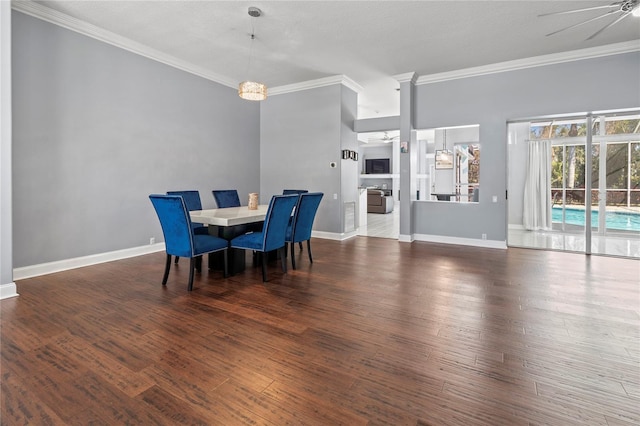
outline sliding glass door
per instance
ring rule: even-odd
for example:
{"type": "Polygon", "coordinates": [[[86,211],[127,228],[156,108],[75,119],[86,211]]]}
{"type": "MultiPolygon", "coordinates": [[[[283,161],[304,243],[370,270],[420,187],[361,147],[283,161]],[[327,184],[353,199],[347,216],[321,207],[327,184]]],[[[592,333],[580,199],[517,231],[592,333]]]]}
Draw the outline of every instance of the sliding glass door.
{"type": "Polygon", "coordinates": [[[508,244],[516,246],[542,248],[631,257],[640,257],[640,113],[595,114],[588,116],[533,120],[526,123],[511,123],[509,139],[509,223],[508,244]],[[531,151],[530,146],[547,140],[551,146],[548,158],[551,168],[549,185],[537,185],[541,190],[531,192],[529,180],[531,173],[545,164],[530,163],[531,151]],[[551,207],[551,224],[544,222],[538,226],[532,226],[527,216],[530,205],[546,207],[547,198],[551,207]],[[517,199],[520,186],[526,186],[529,191],[520,191],[524,196],[524,203],[518,203],[517,199]],[[526,171],[518,175],[519,162],[527,164],[526,171]]]}
{"type": "Polygon", "coordinates": [[[592,186],[594,213],[592,223],[592,232],[594,236],[592,240],[591,252],[601,254],[613,254],[632,249],[634,243],[640,245],[640,117],[631,114],[611,117],[601,116],[594,119],[593,131],[592,186]]]}
{"type": "MultiPolygon", "coordinates": [[[[576,121],[554,124],[546,126],[553,132],[551,161],[552,165],[551,183],[552,215],[553,229],[570,233],[584,233],[586,210],[585,206],[586,194],[586,124],[584,120],[576,120],[576,121]]],[[[585,247],[575,247],[576,250],[582,251],[585,247]]],[[[533,131],[539,126],[532,126],[533,131]]]]}

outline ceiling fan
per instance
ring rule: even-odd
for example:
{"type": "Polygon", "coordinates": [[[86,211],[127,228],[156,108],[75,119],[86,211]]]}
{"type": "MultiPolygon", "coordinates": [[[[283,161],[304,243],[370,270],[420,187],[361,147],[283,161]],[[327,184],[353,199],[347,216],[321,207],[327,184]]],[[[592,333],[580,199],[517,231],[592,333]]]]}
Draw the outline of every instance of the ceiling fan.
{"type": "Polygon", "coordinates": [[[603,14],[587,20],[561,29],[545,35],[550,36],[561,32],[570,29],[610,16],[617,16],[617,18],[587,38],[587,40],[591,40],[607,29],[618,23],[628,16],[632,15],[640,18],[640,0],[619,0],[606,5],[590,7],[559,12],[555,12],[538,15],[539,17],[576,13],[586,11],[601,9],[609,9],[603,14]]]}
{"type": "Polygon", "coordinates": [[[384,131],[386,132],[383,132],[383,136],[380,138],[373,138],[369,140],[372,142],[376,142],[389,143],[399,139],[399,136],[389,136],[388,132],[384,131]]]}

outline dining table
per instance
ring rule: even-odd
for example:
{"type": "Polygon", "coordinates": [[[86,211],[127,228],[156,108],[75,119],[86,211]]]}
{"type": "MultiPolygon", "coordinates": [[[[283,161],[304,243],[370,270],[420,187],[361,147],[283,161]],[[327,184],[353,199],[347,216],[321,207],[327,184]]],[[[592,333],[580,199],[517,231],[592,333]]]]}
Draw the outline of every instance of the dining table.
{"type": "Polygon", "coordinates": [[[250,209],[246,206],[210,209],[198,210],[189,211],[192,222],[224,227],[230,227],[240,225],[244,225],[264,221],[268,209],[268,205],[258,205],[257,209],[250,209]]]}
{"type": "MultiPolygon", "coordinates": [[[[191,222],[207,224],[209,234],[225,239],[229,241],[234,238],[247,232],[256,231],[260,231],[268,210],[269,205],[258,205],[256,209],[249,209],[247,206],[197,210],[190,211],[191,222]]],[[[228,253],[227,265],[229,274],[233,275],[245,269],[246,262],[245,257],[245,250],[241,249],[229,248],[228,253]]],[[[219,256],[220,253],[213,253],[209,258],[209,269],[222,269],[223,264],[222,256],[219,256]]]]}

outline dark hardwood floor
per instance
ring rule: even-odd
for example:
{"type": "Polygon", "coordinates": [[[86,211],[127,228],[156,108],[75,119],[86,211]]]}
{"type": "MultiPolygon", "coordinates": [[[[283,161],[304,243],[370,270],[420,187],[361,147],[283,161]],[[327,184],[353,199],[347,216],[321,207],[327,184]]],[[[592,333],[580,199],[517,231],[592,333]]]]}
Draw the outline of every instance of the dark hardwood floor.
{"type": "Polygon", "coordinates": [[[184,259],[171,271],[167,287],[161,287],[164,252],[18,281],[19,297],[1,301],[1,424],[110,425],[128,424],[275,425],[640,425],[640,261],[521,249],[498,250],[359,237],[343,242],[313,239],[314,263],[296,249],[298,269],[283,276],[276,261],[269,266],[269,282],[263,284],[259,266],[224,280],[219,270],[196,274],[193,292],[187,293],[188,263],[184,259]]]}

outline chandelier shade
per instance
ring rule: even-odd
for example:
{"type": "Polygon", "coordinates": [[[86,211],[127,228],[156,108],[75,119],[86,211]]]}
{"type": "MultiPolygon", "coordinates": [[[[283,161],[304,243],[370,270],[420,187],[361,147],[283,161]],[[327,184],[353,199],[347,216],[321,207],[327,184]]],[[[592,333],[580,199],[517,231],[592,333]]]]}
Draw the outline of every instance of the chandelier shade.
{"type": "Polygon", "coordinates": [[[267,88],[265,84],[257,82],[249,81],[242,81],[239,85],[238,93],[240,97],[246,100],[259,101],[265,100],[267,97],[267,88]]]}

